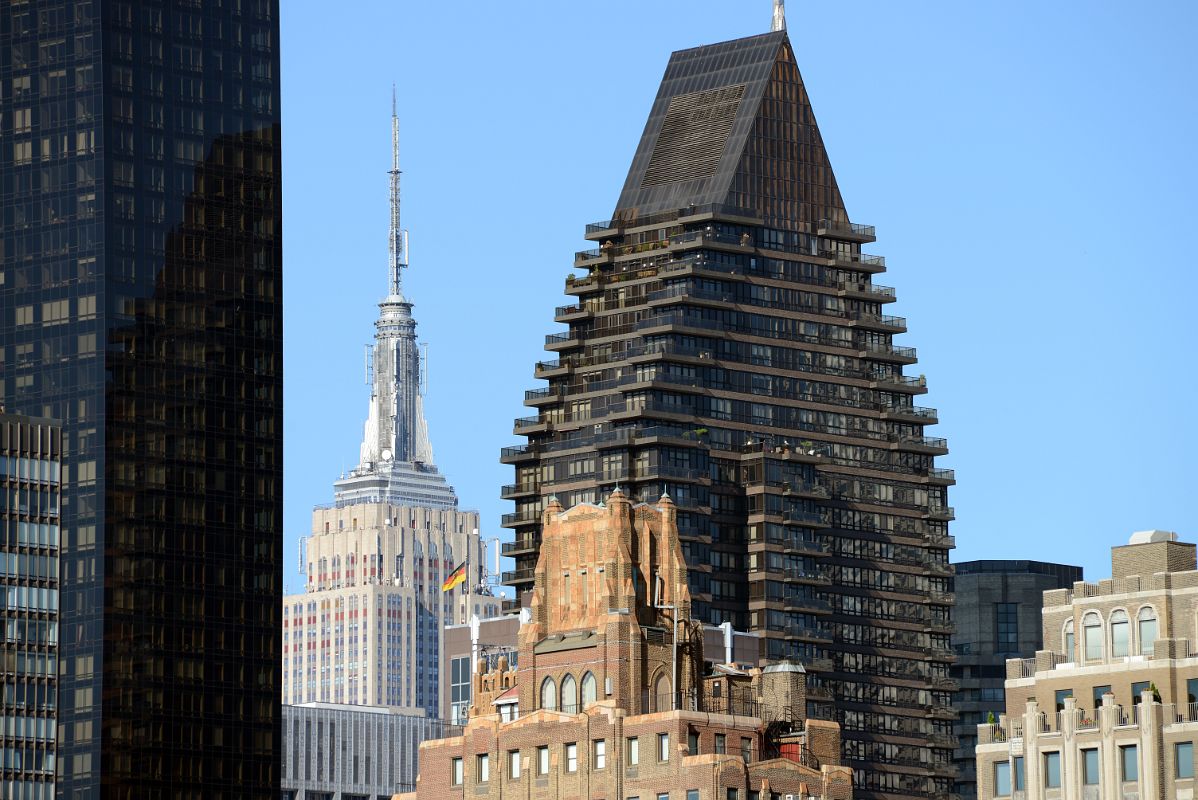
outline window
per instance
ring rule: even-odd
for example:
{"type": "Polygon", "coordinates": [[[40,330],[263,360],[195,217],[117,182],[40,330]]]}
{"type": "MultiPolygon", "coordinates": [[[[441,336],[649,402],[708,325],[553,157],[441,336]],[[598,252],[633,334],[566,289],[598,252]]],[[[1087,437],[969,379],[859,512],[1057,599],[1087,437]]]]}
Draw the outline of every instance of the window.
{"type": "Polygon", "coordinates": [[[489,781],[489,754],[480,754],[476,756],[476,780],[480,783],[484,783],[489,781]]]}
{"type": "Polygon", "coordinates": [[[686,800],[699,800],[699,789],[688,789],[686,793],[686,800]]]}
{"type": "Polygon", "coordinates": [[[1061,784],[1060,763],[1060,752],[1049,752],[1044,754],[1044,785],[1048,788],[1060,788],[1061,784]]]}
{"type": "Polygon", "coordinates": [[[1011,765],[1009,761],[1001,761],[994,764],[994,776],[995,796],[1005,797],[1011,795],[1011,765]]]}
{"type": "Polygon", "coordinates": [[[575,679],[572,675],[568,674],[562,678],[561,691],[561,710],[566,713],[577,713],[578,707],[577,684],[575,679]]]}
{"type": "Polygon", "coordinates": [[[669,792],[663,793],[658,793],[655,800],[669,800],[669,792]]]}
{"type": "Polygon", "coordinates": [[[538,763],[537,771],[539,775],[547,775],[549,771],[549,750],[548,746],[541,746],[537,747],[538,763]]]}
{"type": "Polygon", "coordinates": [[[605,769],[606,765],[606,741],[603,739],[593,741],[593,768],[597,770],[605,769]]]}
{"type": "Polygon", "coordinates": [[[636,737],[629,737],[627,741],[627,762],[629,766],[635,766],[639,764],[639,739],[636,737]]]}
{"type": "Polygon", "coordinates": [[[669,761],[669,733],[660,733],[657,735],[658,753],[658,761],[669,761]]]}
{"type": "Polygon", "coordinates": [[[1099,769],[1098,748],[1081,749],[1082,771],[1083,785],[1097,785],[1099,782],[1099,769]]]}
{"type": "Polygon", "coordinates": [[[1068,661],[1073,661],[1076,659],[1075,648],[1074,623],[1072,618],[1065,623],[1064,630],[1064,653],[1068,661]]]}
{"type": "Polygon", "coordinates": [[[714,752],[717,754],[726,754],[726,735],[721,733],[714,734],[714,752]]]}
{"type": "Polygon", "coordinates": [[[1149,690],[1150,685],[1151,685],[1149,681],[1143,681],[1139,682],[1133,682],[1131,685],[1131,690],[1133,706],[1138,705],[1141,701],[1141,693],[1149,690]]]}
{"type": "Polygon", "coordinates": [[[1117,610],[1112,613],[1110,618],[1111,640],[1111,651],[1112,657],[1125,657],[1129,655],[1129,621],[1126,611],[1117,610]]]}
{"type": "Polygon", "coordinates": [[[997,647],[997,653],[1014,653],[1019,652],[1018,630],[1018,603],[995,603],[997,647]]]}
{"type": "Polygon", "coordinates": [[[454,757],[451,761],[451,777],[452,785],[461,785],[463,782],[463,762],[461,757],[454,757]]]}
{"type": "Polygon", "coordinates": [[[739,793],[738,789],[733,787],[728,787],[726,793],[726,800],[739,800],[739,793]]]}
{"type": "Polygon", "coordinates": [[[1143,607],[1138,614],[1138,634],[1140,655],[1153,656],[1155,643],[1158,633],[1158,627],[1156,613],[1151,607],[1143,607]]]}
{"type": "Polygon", "coordinates": [[[556,710],[557,706],[557,698],[556,685],[554,681],[551,677],[546,677],[542,683],[541,688],[541,708],[549,710],[556,710]]]}
{"type": "Polygon", "coordinates": [[[1055,691],[1055,697],[1056,711],[1062,711],[1065,707],[1065,700],[1073,696],[1073,693],[1071,689],[1063,689],[1055,691]]]}
{"type": "Polygon", "coordinates": [[[1198,703],[1198,678],[1187,679],[1186,687],[1188,698],[1187,702],[1191,704],[1198,703]]]}
{"type": "Polygon", "coordinates": [[[1121,769],[1121,780],[1125,782],[1134,782],[1138,781],[1138,749],[1136,744],[1119,746],[1121,769]]]}
{"type": "Polygon", "coordinates": [[[465,656],[451,659],[451,723],[457,725],[465,725],[470,699],[471,678],[470,656],[465,656]]]}
{"type": "Polygon", "coordinates": [[[1111,685],[1102,685],[1093,687],[1093,707],[1096,710],[1102,707],[1102,698],[1104,694],[1113,692],[1111,685]]]}
{"type": "Polygon", "coordinates": [[[1096,612],[1088,612],[1083,619],[1083,637],[1084,657],[1086,661],[1092,661],[1101,660],[1103,656],[1103,648],[1101,619],[1096,612]]]}
{"type": "Polygon", "coordinates": [[[589,705],[595,702],[597,697],[597,681],[593,673],[588,671],[584,674],[581,685],[582,691],[582,704],[584,708],[589,705]]]}
{"type": "Polygon", "coordinates": [[[753,742],[752,738],[746,737],[741,737],[741,758],[747,763],[752,762],[752,744],[753,742]]]}
{"type": "Polygon", "coordinates": [[[1023,756],[1015,756],[1013,759],[1013,764],[1014,790],[1022,792],[1025,788],[1025,764],[1023,756]]]}
{"type": "Polygon", "coordinates": [[[1193,742],[1179,742],[1175,744],[1175,774],[1177,778],[1194,778],[1193,763],[1193,742]]]}
{"type": "Polygon", "coordinates": [[[693,729],[688,729],[688,755],[695,755],[699,754],[699,733],[693,729]]]}
{"type": "Polygon", "coordinates": [[[519,779],[521,774],[521,762],[519,750],[510,750],[508,753],[508,774],[511,779],[519,779]]]}

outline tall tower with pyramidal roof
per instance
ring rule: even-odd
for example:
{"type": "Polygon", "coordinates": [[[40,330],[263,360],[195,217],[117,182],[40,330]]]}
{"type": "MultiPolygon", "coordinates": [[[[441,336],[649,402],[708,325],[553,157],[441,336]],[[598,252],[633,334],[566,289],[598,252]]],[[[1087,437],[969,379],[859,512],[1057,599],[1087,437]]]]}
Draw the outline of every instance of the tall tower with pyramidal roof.
{"type": "Polygon", "coordinates": [[[516,503],[503,522],[515,535],[504,551],[517,561],[504,580],[522,592],[533,584],[546,498],[554,494],[565,507],[596,501],[618,484],[635,501],[649,502],[667,493],[675,502],[695,618],[761,633],[763,661],[800,661],[809,674],[806,716],[841,722],[845,763],[854,768],[858,797],[939,797],[953,792],[950,619],[949,489],[954,474],[935,465],[947,443],[925,434],[938,412],[914,403],[927,389],[924,377],[905,372],[916,360],[915,349],[895,342],[907,320],[885,313],[896,291],[875,282],[886,262],[861,250],[876,239],[873,227],[852,222],[837,184],[777,1],[771,32],[672,54],[611,219],[586,226],[595,249],[578,253],[564,291],[576,299],[555,312],[566,329],[545,338],[550,356],[535,367],[548,386],[525,393],[534,415],[516,420],[514,431],[528,441],[501,453],[516,475],[502,495],[516,503]]]}

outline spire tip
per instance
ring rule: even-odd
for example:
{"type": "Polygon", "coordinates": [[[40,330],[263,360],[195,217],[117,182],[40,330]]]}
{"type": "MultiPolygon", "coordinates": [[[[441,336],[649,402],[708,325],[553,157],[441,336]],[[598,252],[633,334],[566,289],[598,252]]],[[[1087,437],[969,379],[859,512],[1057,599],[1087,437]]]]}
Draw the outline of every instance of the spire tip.
{"type": "Polygon", "coordinates": [[[773,17],[771,31],[785,31],[786,27],[784,3],[784,0],[774,0],[773,17]]]}

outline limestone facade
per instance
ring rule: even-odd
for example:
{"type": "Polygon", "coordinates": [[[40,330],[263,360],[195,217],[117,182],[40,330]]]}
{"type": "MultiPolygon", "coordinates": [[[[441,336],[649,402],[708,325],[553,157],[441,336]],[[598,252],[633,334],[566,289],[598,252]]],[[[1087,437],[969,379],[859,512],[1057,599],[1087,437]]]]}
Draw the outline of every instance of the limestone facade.
{"type": "Polygon", "coordinates": [[[977,755],[978,797],[982,800],[1017,795],[1046,800],[1174,800],[1191,800],[1194,791],[1192,753],[1198,738],[1198,580],[1194,545],[1176,541],[1176,535],[1159,531],[1134,534],[1130,544],[1112,549],[1112,579],[1044,592],[1043,639],[1046,647],[1033,658],[1007,660],[1006,713],[994,724],[979,725],[977,755]]]}
{"type": "Polygon", "coordinates": [[[313,514],[312,535],[306,540],[306,592],[284,597],[283,704],[319,702],[421,709],[435,717],[440,713],[439,665],[443,651],[443,631],[447,624],[463,621],[471,614],[487,615],[499,612],[500,599],[475,592],[482,582],[483,548],[478,533],[478,512],[366,503],[317,508],[313,514]],[[442,592],[443,579],[464,561],[467,565],[467,581],[449,592],[442,592]]]}

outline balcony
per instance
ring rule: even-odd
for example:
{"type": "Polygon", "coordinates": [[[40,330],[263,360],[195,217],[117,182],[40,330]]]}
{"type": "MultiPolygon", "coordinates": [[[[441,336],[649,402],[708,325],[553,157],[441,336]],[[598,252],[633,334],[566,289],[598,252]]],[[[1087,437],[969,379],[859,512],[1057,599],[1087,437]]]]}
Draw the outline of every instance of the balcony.
{"type": "Polygon", "coordinates": [[[565,363],[558,359],[537,362],[534,373],[534,377],[539,378],[546,378],[561,376],[569,373],[571,366],[569,363],[565,363]]]}
{"type": "Polygon", "coordinates": [[[932,604],[941,605],[955,605],[955,597],[952,593],[940,592],[928,592],[928,599],[932,604]]]}
{"type": "Polygon", "coordinates": [[[960,686],[959,682],[954,679],[943,677],[932,677],[931,682],[933,690],[940,691],[948,691],[953,692],[959,690],[960,686]]]}
{"type": "Polygon", "coordinates": [[[503,543],[501,547],[501,552],[503,556],[510,557],[535,553],[537,551],[539,544],[537,540],[531,537],[519,537],[511,542],[503,543]]]}
{"type": "Polygon", "coordinates": [[[537,415],[520,418],[516,418],[513,424],[514,432],[518,435],[526,435],[533,432],[538,432],[547,430],[549,425],[549,421],[537,415]]]}
{"type": "Polygon", "coordinates": [[[891,315],[879,315],[858,312],[847,315],[849,319],[857,327],[894,333],[901,333],[907,331],[907,322],[905,318],[891,315]]]}
{"type": "Polygon", "coordinates": [[[554,402],[560,400],[563,394],[563,390],[561,386],[553,386],[530,390],[526,390],[524,400],[524,404],[530,406],[537,406],[554,402]]]}
{"type": "Polygon", "coordinates": [[[783,534],[772,533],[773,529],[767,528],[764,538],[750,539],[748,543],[751,547],[755,545],[764,545],[770,548],[779,549],[784,553],[817,556],[828,555],[829,547],[827,543],[817,540],[814,536],[804,535],[794,528],[783,528],[783,534]]]}
{"type": "Polygon", "coordinates": [[[784,520],[784,524],[818,528],[825,528],[830,527],[830,521],[828,512],[796,511],[785,512],[784,520]]]}
{"type": "Polygon", "coordinates": [[[955,471],[951,469],[932,468],[928,470],[927,477],[930,482],[946,485],[955,484],[955,471]]]}
{"type": "Polygon", "coordinates": [[[546,335],[545,340],[545,350],[560,350],[579,345],[580,341],[576,332],[570,331],[566,332],[546,335]]]}
{"type": "Polygon", "coordinates": [[[539,455],[538,451],[533,448],[528,444],[515,446],[505,447],[501,449],[501,463],[510,464],[536,459],[539,455]]]}
{"type": "Polygon", "coordinates": [[[955,548],[955,537],[947,534],[933,533],[927,536],[926,540],[926,544],[931,547],[943,548],[950,549],[955,548]]]}
{"type": "Polygon", "coordinates": [[[938,409],[916,406],[907,406],[903,407],[881,407],[881,417],[886,420],[903,421],[927,424],[936,424],[938,420],[938,409]]]}
{"type": "Polygon", "coordinates": [[[839,280],[837,284],[839,296],[884,303],[896,300],[896,293],[893,287],[884,286],[872,284],[865,281],[859,281],[839,280]]]}
{"type": "Polygon", "coordinates": [[[905,391],[914,394],[927,393],[925,376],[906,376],[897,374],[875,375],[869,375],[870,388],[894,391],[905,391]]]}
{"type": "Polygon", "coordinates": [[[526,568],[502,572],[502,583],[506,585],[527,584],[532,583],[535,579],[535,568],[526,568]]]}
{"type": "Polygon", "coordinates": [[[500,497],[505,500],[532,495],[536,495],[540,489],[536,484],[530,483],[518,484],[504,485],[501,489],[500,497]]]}
{"type": "Polygon", "coordinates": [[[931,719],[946,720],[955,720],[957,717],[957,713],[950,705],[932,705],[927,707],[927,718],[931,719]]]}
{"type": "Polygon", "coordinates": [[[591,316],[593,313],[592,309],[586,307],[581,304],[572,304],[574,305],[560,306],[555,309],[555,321],[565,323],[574,320],[582,319],[591,316]]]}
{"type": "MultiPolygon", "coordinates": [[[[862,359],[910,365],[917,362],[917,352],[915,348],[895,345],[868,342],[855,345],[858,350],[857,356],[862,359]]],[[[871,380],[879,380],[882,376],[869,376],[871,380]]]]}
{"type": "Polygon", "coordinates": [[[952,507],[944,506],[929,506],[927,510],[927,515],[930,519],[940,521],[949,521],[955,519],[955,511],[952,507]]]}
{"type": "Polygon", "coordinates": [[[823,219],[818,222],[817,229],[817,235],[838,239],[857,242],[871,242],[876,241],[876,230],[874,226],[848,222],[842,222],[823,219]]]}
{"type": "Polygon", "coordinates": [[[948,453],[947,441],[943,438],[901,435],[892,435],[888,437],[892,443],[892,449],[909,452],[923,453],[929,455],[944,455],[948,453]]]}
{"type": "Polygon", "coordinates": [[[514,527],[540,523],[542,511],[524,511],[505,514],[501,517],[501,527],[514,527]]]}
{"type": "Polygon", "coordinates": [[[816,499],[825,500],[830,498],[830,492],[828,488],[819,482],[788,482],[783,485],[783,495],[808,499],[816,499]]]}

